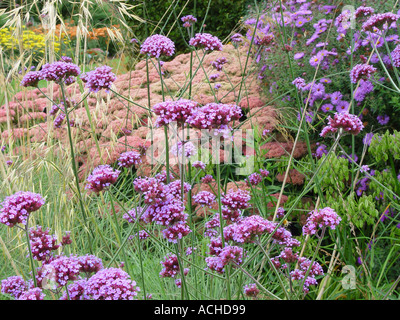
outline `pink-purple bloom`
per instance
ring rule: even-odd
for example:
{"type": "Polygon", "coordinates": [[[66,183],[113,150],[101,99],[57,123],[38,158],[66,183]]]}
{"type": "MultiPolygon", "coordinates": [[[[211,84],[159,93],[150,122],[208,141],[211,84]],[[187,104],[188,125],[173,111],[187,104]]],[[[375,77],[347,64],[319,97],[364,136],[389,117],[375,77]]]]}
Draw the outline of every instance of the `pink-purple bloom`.
{"type": "Polygon", "coordinates": [[[344,133],[349,133],[353,135],[358,135],[364,127],[361,121],[358,116],[351,114],[347,112],[340,113],[336,113],[332,119],[329,115],[328,118],[328,125],[322,129],[320,134],[323,138],[328,134],[336,133],[339,129],[343,129],[344,133]]]}
{"type": "Polygon", "coordinates": [[[324,207],[326,208],[310,211],[306,223],[303,227],[303,233],[305,234],[312,235],[316,233],[319,228],[328,227],[333,230],[340,223],[341,219],[339,215],[330,207],[324,207]]]}
{"type": "Polygon", "coordinates": [[[90,91],[95,93],[103,89],[107,92],[110,90],[113,83],[116,79],[116,75],[112,72],[112,68],[106,65],[102,65],[104,66],[99,67],[92,71],[87,72],[82,79],[86,83],[85,85],[90,91]]]}
{"type": "Polygon", "coordinates": [[[103,190],[108,188],[108,187],[116,182],[120,173],[120,170],[115,170],[109,165],[100,165],[93,170],[91,175],[86,179],[87,183],[85,188],[94,192],[98,193],[103,190]]]}
{"type": "Polygon", "coordinates": [[[168,57],[173,55],[175,51],[175,45],[173,41],[167,37],[159,34],[156,34],[149,37],[142,43],[140,53],[145,54],[153,58],[159,58],[162,56],[168,56],[168,57]]]}
{"type": "Polygon", "coordinates": [[[207,51],[214,51],[214,50],[218,51],[222,51],[223,46],[221,41],[215,36],[210,35],[212,34],[206,33],[197,33],[194,37],[189,40],[189,45],[193,46],[197,48],[202,48],[207,51]]]}

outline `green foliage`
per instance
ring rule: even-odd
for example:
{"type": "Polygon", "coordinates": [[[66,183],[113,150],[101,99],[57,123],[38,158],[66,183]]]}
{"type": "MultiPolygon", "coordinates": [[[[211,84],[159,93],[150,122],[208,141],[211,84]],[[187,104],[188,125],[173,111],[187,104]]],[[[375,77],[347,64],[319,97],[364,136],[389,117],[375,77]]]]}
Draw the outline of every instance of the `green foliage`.
{"type": "MultiPolygon", "coordinates": [[[[338,196],[337,191],[343,192],[346,186],[346,182],[349,178],[349,170],[348,161],[346,158],[338,157],[333,153],[328,154],[330,155],[324,155],[319,159],[317,163],[317,168],[322,164],[320,171],[320,182],[322,190],[329,195],[334,196],[332,195],[338,196]]],[[[317,192],[317,189],[315,188],[314,192],[317,192]]]]}
{"type": "Polygon", "coordinates": [[[400,160],[400,132],[394,131],[392,135],[388,129],[383,135],[374,135],[371,141],[369,149],[369,153],[374,157],[377,162],[385,162],[389,160],[390,155],[396,160],[400,160]]]}
{"type": "Polygon", "coordinates": [[[213,34],[222,40],[230,34],[231,30],[235,28],[238,22],[245,13],[246,0],[238,0],[234,1],[228,0],[206,0],[190,1],[185,8],[186,1],[167,0],[165,1],[152,1],[146,0],[142,1],[134,0],[129,0],[128,3],[134,5],[139,5],[135,14],[149,22],[139,24],[135,21],[128,21],[128,24],[132,27],[134,34],[140,41],[144,41],[145,38],[152,33],[162,33],[166,35],[174,41],[177,53],[186,52],[186,45],[182,35],[187,36],[187,30],[182,27],[181,17],[190,14],[194,15],[198,20],[194,25],[194,33],[199,32],[205,18],[204,24],[206,25],[203,31],[213,34]],[[211,6],[208,8],[209,2],[211,6]]]}
{"type": "Polygon", "coordinates": [[[366,224],[369,225],[373,225],[376,221],[379,216],[379,211],[376,209],[375,204],[376,201],[372,195],[367,196],[365,195],[356,199],[355,197],[355,193],[351,193],[350,195],[343,199],[343,201],[339,201],[335,198],[328,198],[328,205],[332,207],[342,218],[348,216],[356,227],[361,228],[366,224]]]}

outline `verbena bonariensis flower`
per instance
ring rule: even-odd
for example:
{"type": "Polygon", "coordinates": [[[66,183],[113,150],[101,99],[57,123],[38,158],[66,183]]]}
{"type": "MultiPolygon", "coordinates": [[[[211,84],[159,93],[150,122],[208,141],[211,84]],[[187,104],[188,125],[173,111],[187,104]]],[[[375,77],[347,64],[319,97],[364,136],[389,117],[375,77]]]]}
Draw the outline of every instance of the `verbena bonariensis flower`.
{"type": "Polygon", "coordinates": [[[216,197],[213,193],[206,191],[200,191],[200,192],[193,196],[193,202],[202,206],[202,207],[206,206],[210,206],[216,202],[216,197]]]}
{"type": "Polygon", "coordinates": [[[29,236],[31,248],[32,255],[35,260],[42,261],[46,261],[50,258],[51,252],[56,250],[60,247],[60,243],[58,243],[57,235],[49,235],[50,229],[43,230],[41,226],[37,226],[36,228],[30,228],[29,232],[29,236]]]}
{"type": "Polygon", "coordinates": [[[219,58],[212,62],[211,64],[217,71],[221,71],[223,67],[224,64],[228,62],[226,58],[224,57],[220,57],[222,58],[219,58]]]}
{"type": "Polygon", "coordinates": [[[54,81],[59,83],[70,77],[76,77],[80,75],[81,71],[79,67],[75,64],[61,61],[57,61],[50,64],[48,63],[44,65],[40,71],[41,76],[43,80],[50,81],[54,81]]]}
{"type": "Polygon", "coordinates": [[[42,76],[40,71],[28,71],[30,72],[26,73],[21,82],[21,86],[26,87],[37,87],[40,80],[42,80],[42,76]]]}
{"type": "Polygon", "coordinates": [[[189,45],[193,46],[197,48],[204,48],[204,50],[209,51],[218,50],[216,51],[221,51],[223,47],[222,42],[215,36],[210,35],[212,34],[206,33],[197,33],[194,37],[189,40],[189,45]]]}
{"type": "Polygon", "coordinates": [[[109,165],[100,165],[93,170],[91,175],[86,179],[87,183],[85,187],[87,189],[97,193],[107,188],[112,184],[116,182],[120,173],[120,170],[115,170],[109,165]]]}
{"type": "Polygon", "coordinates": [[[134,300],[140,290],[135,281],[130,278],[129,274],[121,269],[117,268],[106,268],[101,270],[88,279],[86,284],[86,288],[85,292],[90,300],[134,300]]]}
{"type": "Polygon", "coordinates": [[[197,22],[197,18],[192,15],[189,15],[182,17],[181,20],[184,24],[182,25],[186,28],[187,28],[193,25],[193,23],[197,22]]]}
{"type": "Polygon", "coordinates": [[[73,61],[74,60],[70,57],[66,56],[62,56],[59,61],[67,62],[68,63],[72,63],[73,61]]]}
{"type": "Polygon", "coordinates": [[[170,277],[174,278],[180,271],[180,269],[178,259],[176,255],[171,253],[164,257],[164,261],[159,262],[162,264],[163,268],[160,273],[160,276],[164,278],[166,277],[170,277]]]}
{"type": "Polygon", "coordinates": [[[198,108],[198,103],[194,101],[186,99],[181,99],[174,101],[167,101],[161,102],[153,106],[153,112],[159,117],[156,119],[155,126],[160,127],[171,123],[176,122],[180,125],[184,124],[187,120],[194,110],[198,108]]]}
{"type": "Polygon", "coordinates": [[[28,289],[28,285],[25,281],[21,276],[11,276],[1,281],[1,293],[4,294],[8,294],[12,296],[16,299],[18,299],[20,295],[28,289]]]}
{"type": "Polygon", "coordinates": [[[205,164],[201,161],[197,161],[193,162],[192,166],[195,168],[201,169],[204,170],[206,169],[206,164],[205,164]]]}
{"type": "Polygon", "coordinates": [[[242,216],[242,211],[239,209],[233,209],[227,206],[222,206],[221,211],[222,218],[225,220],[233,222],[236,222],[240,220],[242,216]]]}
{"type": "Polygon", "coordinates": [[[347,112],[342,112],[340,113],[335,113],[334,118],[328,117],[328,125],[321,130],[320,136],[324,137],[330,133],[336,133],[339,129],[343,129],[344,133],[349,133],[353,135],[358,135],[364,127],[361,121],[358,116],[351,114],[347,112]]]}
{"type": "Polygon", "coordinates": [[[314,278],[317,276],[325,274],[324,273],[322,268],[318,263],[314,261],[313,263],[308,259],[304,257],[302,257],[298,259],[299,263],[299,268],[294,270],[290,273],[292,280],[303,280],[308,272],[308,275],[304,282],[303,291],[306,293],[310,292],[309,291],[309,286],[312,285],[316,285],[318,281],[314,278]]]}
{"type": "Polygon", "coordinates": [[[39,209],[45,202],[44,198],[39,194],[29,192],[20,191],[6,198],[1,204],[0,215],[0,222],[10,227],[12,227],[17,224],[20,223],[25,225],[30,214],[31,213],[39,209]]]}
{"type": "Polygon", "coordinates": [[[79,256],[78,259],[80,266],[80,272],[82,272],[88,274],[95,273],[103,269],[103,264],[102,259],[94,255],[88,254],[87,254],[83,256],[79,256]]]}
{"type": "Polygon", "coordinates": [[[253,297],[256,298],[260,291],[255,283],[251,283],[253,284],[246,284],[243,288],[243,292],[245,296],[249,297],[253,297]]]}
{"type": "Polygon", "coordinates": [[[168,191],[164,183],[155,178],[151,178],[147,177],[143,178],[139,177],[133,181],[135,191],[143,193],[144,201],[145,203],[150,205],[164,202],[167,199],[168,191]]]}
{"type": "Polygon", "coordinates": [[[232,104],[212,103],[208,103],[202,107],[198,108],[192,112],[192,114],[188,119],[188,123],[194,127],[200,129],[215,129],[224,128],[224,126],[228,126],[231,121],[239,120],[242,115],[242,110],[239,106],[232,104]]]}
{"type": "Polygon", "coordinates": [[[262,181],[263,177],[262,178],[261,174],[254,172],[256,173],[253,173],[248,176],[246,181],[248,185],[256,186],[262,181]]]}
{"type": "Polygon", "coordinates": [[[113,83],[116,79],[116,75],[112,72],[112,68],[106,65],[99,67],[94,70],[87,73],[83,79],[86,81],[85,86],[90,91],[95,93],[103,89],[109,92],[113,83]]]}
{"type": "Polygon", "coordinates": [[[214,180],[213,176],[208,174],[209,175],[206,175],[200,180],[204,183],[210,183],[214,180]]]}
{"type": "Polygon", "coordinates": [[[180,198],[183,190],[184,195],[185,194],[191,190],[191,186],[190,183],[185,182],[181,183],[181,180],[175,180],[166,185],[167,191],[172,196],[180,198]]]}
{"type": "Polygon", "coordinates": [[[240,33],[236,33],[232,35],[231,38],[231,42],[235,44],[238,44],[243,42],[243,38],[241,34],[240,33]]]}
{"type": "Polygon", "coordinates": [[[47,278],[53,278],[50,280],[54,280],[58,287],[62,287],[67,285],[68,281],[72,281],[76,280],[80,272],[81,265],[77,256],[72,255],[70,256],[59,256],[55,259],[51,261],[43,271],[42,277],[47,278]]]}
{"type": "Polygon", "coordinates": [[[182,156],[184,157],[184,161],[191,158],[192,157],[197,154],[197,149],[195,145],[191,142],[190,141],[186,141],[182,142],[183,141],[179,141],[170,147],[170,154],[171,154],[178,158],[178,161],[182,160],[182,156]]]}
{"type": "Polygon", "coordinates": [[[67,289],[69,294],[67,294],[66,290],[61,297],[60,300],[89,300],[89,295],[88,297],[85,293],[87,281],[87,279],[79,279],[68,285],[67,289]]]}
{"type": "Polygon", "coordinates": [[[223,195],[221,199],[221,203],[231,209],[245,209],[249,207],[249,202],[251,199],[250,193],[246,190],[237,189],[239,190],[235,191],[229,190],[227,194],[223,195]]]}
{"type": "Polygon", "coordinates": [[[391,52],[391,56],[394,68],[395,67],[400,67],[400,45],[397,45],[393,51],[391,52]]]}
{"type": "Polygon", "coordinates": [[[277,225],[266,219],[265,219],[258,215],[253,215],[244,218],[240,221],[234,224],[232,228],[232,239],[239,243],[246,243],[253,242],[257,236],[259,236],[267,232],[271,234],[277,225]]]}
{"type": "Polygon", "coordinates": [[[188,215],[184,212],[185,208],[183,203],[180,199],[173,197],[169,197],[168,199],[158,204],[150,206],[147,213],[153,217],[152,221],[158,224],[165,226],[170,226],[176,223],[183,222],[187,219],[188,215]]]}
{"type": "Polygon", "coordinates": [[[178,240],[181,239],[186,236],[192,231],[186,222],[186,221],[182,222],[179,222],[163,230],[162,233],[165,239],[173,243],[177,243],[178,240]]]}
{"type": "Polygon", "coordinates": [[[208,253],[210,255],[218,255],[221,251],[223,247],[222,240],[220,236],[216,237],[214,237],[210,239],[210,243],[208,246],[210,250],[208,253]]]}
{"type": "Polygon", "coordinates": [[[142,43],[140,53],[142,54],[146,54],[151,57],[155,58],[159,58],[162,56],[172,56],[175,51],[175,46],[173,41],[167,37],[159,34],[156,34],[149,37],[142,43]]]}
{"type": "Polygon", "coordinates": [[[340,223],[341,219],[338,215],[331,207],[326,207],[318,210],[314,210],[310,212],[305,225],[303,227],[303,234],[312,235],[316,233],[318,228],[328,227],[333,230],[340,223]]]}
{"type": "Polygon", "coordinates": [[[34,288],[32,288],[24,292],[19,296],[18,300],[44,300],[45,295],[40,288],[36,287],[34,288]]]}
{"type": "Polygon", "coordinates": [[[208,257],[205,259],[208,269],[215,271],[218,273],[225,273],[225,266],[232,263],[234,267],[243,263],[243,248],[236,246],[226,246],[219,252],[218,256],[208,257]]]}
{"type": "Polygon", "coordinates": [[[350,78],[352,83],[357,83],[360,79],[369,80],[374,73],[377,72],[377,69],[371,65],[365,64],[356,64],[350,72],[350,78]]]}
{"type": "Polygon", "coordinates": [[[142,162],[140,153],[136,151],[129,151],[122,153],[118,159],[118,165],[122,167],[129,168],[135,165],[137,165],[141,163],[142,162]]]}
{"type": "Polygon", "coordinates": [[[53,123],[53,127],[56,128],[61,128],[62,125],[66,117],[66,114],[62,112],[61,111],[54,120],[53,123]]]}
{"type": "Polygon", "coordinates": [[[374,31],[374,28],[379,28],[386,24],[390,25],[392,23],[397,21],[400,17],[398,14],[396,14],[389,12],[385,12],[387,13],[375,14],[370,17],[369,17],[367,21],[363,23],[362,27],[362,31],[374,31]]]}
{"type": "Polygon", "coordinates": [[[386,125],[389,122],[390,118],[388,115],[379,115],[377,118],[378,123],[382,125],[386,125]]]}

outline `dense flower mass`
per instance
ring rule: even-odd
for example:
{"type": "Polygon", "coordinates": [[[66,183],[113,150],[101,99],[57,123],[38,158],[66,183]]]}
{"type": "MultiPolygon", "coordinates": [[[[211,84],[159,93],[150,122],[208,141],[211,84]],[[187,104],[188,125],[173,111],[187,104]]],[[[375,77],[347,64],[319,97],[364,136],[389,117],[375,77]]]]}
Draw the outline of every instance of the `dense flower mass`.
{"type": "Polygon", "coordinates": [[[61,82],[70,77],[76,77],[80,75],[81,71],[79,67],[73,63],[60,61],[57,61],[50,64],[48,63],[42,66],[40,73],[43,80],[50,81],[61,82]]]}
{"type": "Polygon", "coordinates": [[[156,119],[155,126],[160,127],[164,125],[167,125],[173,122],[177,122],[179,124],[184,124],[198,106],[197,102],[191,100],[185,99],[181,99],[174,101],[167,101],[161,102],[153,106],[153,112],[159,117],[156,119]]]}
{"type": "Polygon", "coordinates": [[[21,86],[26,87],[37,87],[40,80],[42,80],[42,76],[40,72],[38,71],[29,71],[23,78],[21,82],[21,86]]]}
{"type": "Polygon", "coordinates": [[[87,183],[85,188],[92,191],[97,193],[107,188],[112,184],[116,182],[120,173],[120,170],[114,170],[111,166],[107,165],[100,165],[94,169],[91,175],[87,179],[87,183]]]}
{"type": "Polygon", "coordinates": [[[18,300],[44,300],[45,296],[46,296],[42,291],[40,288],[36,287],[34,288],[32,288],[22,293],[18,298],[18,300]]]}
{"type": "Polygon", "coordinates": [[[163,268],[160,273],[160,276],[164,278],[165,277],[170,277],[174,278],[180,271],[180,269],[178,259],[176,255],[174,254],[170,254],[164,257],[164,261],[161,261],[163,268]]]}
{"type": "Polygon", "coordinates": [[[85,75],[82,79],[85,83],[86,88],[90,91],[95,93],[103,89],[107,92],[110,90],[113,83],[116,79],[116,75],[112,72],[112,68],[106,65],[99,67],[94,70],[87,73],[85,75]]]}
{"type": "Polygon", "coordinates": [[[141,155],[139,152],[133,151],[128,151],[123,153],[122,153],[118,159],[118,165],[122,167],[129,168],[136,165],[140,164],[142,160],[141,159],[141,155]]]}
{"type": "Polygon", "coordinates": [[[83,256],[79,256],[78,259],[80,266],[80,272],[81,272],[88,274],[95,273],[103,269],[103,264],[102,259],[94,255],[87,254],[83,256]]]}
{"type": "Polygon", "coordinates": [[[49,235],[50,229],[43,230],[41,226],[37,226],[36,228],[30,228],[29,234],[31,249],[32,254],[33,258],[39,261],[45,261],[51,258],[51,252],[57,250],[61,244],[59,243],[56,235],[49,235]]]}
{"type": "Polygon", "coordinates": [[[199,193],[193,196],[193,202],[202,206],[210,206],[214,203],[216,202],[216,197],[213,193],[206,191],[200,191],[199,193]]]}
{"type": "Polygon", "coordinates": [[[338,215],[331,207],[326,207],[322,209],[316,210],[310,212],[305,225],[303,227],[303,233],[311,235],[316,233],[318,228],[327,227],[334,229],[340,223],[341,219],[338,215]]]}
{"type": "Polygon", "coordinates": [[[364,31],[374,31],[374,28],[379,28],[383,26],[385,24],[389,24],[389,25],[399,20],[400,16],[396,14],[390,12],[386,12],[388,13],[376,14],[372,15],[364,24],[363,22],[362,29],[364,31]]]}
{"type": "Polygon", "coordinates": [[[343,129],[344,133],[349,133],[353,135],[358,135],[364,127],[360,119],[355,115],[351,114],[347,112],[342,112],[340,113],[336,113],[332,119],[329,115],[328,118],[328,125],[322,129],[320,134],[323,138],[328,134],[332,133],[336,133],[339,129],[343,129]]]}
{"type": "Polygon", "coordinates": [[[175,51],[175,45],[173,41],[167,37],[159,34],[156,34],[149,37],[142,43],[140,53],[142,54],[146,54],[151,57],[155,58],[159,58],[162,56],[172,56],[175,51]]]}
{"type": "Polygon", "coordinates": [[[243,293],[248,297],[257,297],[260,291],[255,283],[251,283],[253,284],[246,284],[243,289],[243,293]]]}
{"type": "Polygon", "coordinates": [[[29,192],[20,191],[6,198],[1,204],[0,215],[0,222],[10,227],[12,227],[17,224],[20,223],[25,225],[30,214],[31,213],[39,209],[45,202],[44,198],[39,194],[29,192]]]}
{"type": "Polygon", "coordinates": [[[373,74],[377,72],[376,68],[370,65],[366,64],[356,64],[350,72],[350,78],[352,83],[356,83],[362,79],[366,80],[370,79],[373,74]]]}
{"type": "Polygon", "coordinates": [[[215,103],[209,103],[193,111],[191,116],[188,118],[188,122],[194,127],[200,129],[217,129],[224,128],[224,126],[228,126],[231,121],[239,120],[242,115],[242,111],[240,107],[236,105],[229,104],[215,103]]]}
{"type": "Polygon", "coordinates": [[[75,281],[80,272],[80,268],[81,266],[78,257],[72,255],[70,256],[60,256],[50,262],[44,270],[42,274],[43,277],[47,277],[55,281],[58,287],[62,287],[67,285],[69,281],[75,281]]]}
{"type": "Polygon", "coordinates": [[[189,40],[189,45],[193,46],[197,48],[201,48],[207,51],[211,51],[215,50],[218,51],[222,51],[223,46],[221,41],[215,36],[210,35],[212,34],[206,33],[197,33],[194,37],[189,40]]]}
{"type": "Polygon", "coordinates": [[[17,299],[28,289],[28,285],[25,281],[21,276],[11,276],[1,281],[1,293],[10,295],[16,299],[17,299]]]}
{"type": "Polygon", "coordinates": [[[136,286],[136,282],[132,280],[128,274],[124,271],[118,268],[106,268],[101,270],[94,275],[87,281],[86,286],[85,293],[89,299],[94,300],[134,300],[140,290],[140,288],[136,286]]]}

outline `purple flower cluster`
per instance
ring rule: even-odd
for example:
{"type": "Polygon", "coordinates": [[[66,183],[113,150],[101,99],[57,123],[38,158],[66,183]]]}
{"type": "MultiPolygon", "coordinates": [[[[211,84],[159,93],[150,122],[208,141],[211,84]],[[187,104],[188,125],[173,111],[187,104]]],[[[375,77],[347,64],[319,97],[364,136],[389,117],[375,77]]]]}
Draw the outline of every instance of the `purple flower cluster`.
{"type": "Polygon", "coordinates": [[[104,88],[108,93],[113,83],[116,79],[116,75],[112,72],[112,68],[106,65],[102,65],[104,66],[99,67],[94,70],[88,72],[81,78],[84,83],[85,81],[85,87],[89,89],[89,91],[95,93],[104,88]]]}
{"type": "Polygon", "coordinates": [[[160,273],[160,276],[164,278],[166,277],[170,277],[174,278],[180,271],[180,269],[178,259],[176,255],[174,254],[168,254],[168,255],[164,257],[164,261],[159,262],[162,264],[163,268],[160,273]]]}
{"type": "Polygon", "coordinates": [[[208,269],[216,272],[221,274],[225,272],[225,266],[232,262],[234,267],[243,263],[243,248],[236,246],[226,246],[222,248],[216,256],[208,257],[205,259],[208,269]]]}
{"type": "Polygon", "coordinates": [[[103,265],[102,259],[94,255],[86,254],[86,255],[78,257],[78,261],[80,265],[80,269],[79,267],[80,272],[86,273],[87,275],[98,272],[104,268],[103,265]]]}
{"type": "Polygon", "coordinates": [[[354,66],[350,72],[350,79],[352,83],[356,83],[362,79],[367,80],[369,80],[373,74],[377,72],[376,68],[370,65],[366,64],[358,64],[354,66]]]}
{"type": "Polygon", "coordinates": [[[195,145],[191,142],[189,141],[181,142],[183,141],[178,141],[177,143],[171,146],[170,153],[171,154],[178,158],[178,160],[182,160],[182,156],[189,159],[193,156],[197,154],[197,149],[195,145]]]}
{"type": "Polygon", "coordinates": [[[118,159],[118,165],[122,167],[129,168],[136,165],[140,164],[142,162],[141,158],[141,154],[135,151],[128,151],[121,154],[118,159]]]}
{"type": "Polygon", "coordinates": [[[182,16],[181,20],[183,23],[183,27],[188,28],[192,26],[196,21],[197,23],[197,18],[192,15],[188,15],[183,17],[182,16]]]}
{"type": "Polygon", "coordinates": [[[1,281],[1,293],[10,295],[17,299],[28,289],[28,285],[25,281],[21,276],[11,276],[1,281]]]}
{"type": "Polygon", "coordinates": [[[50,64],[48,63],[42,66],[42,68],[40,71],[40,75],[41,79],[48,81],[54,81],[59,83],[65,80],[70,77],[75,77],[79,76],[81,72],[79,67],[73,63],[60,61],[57,61],[50,64]]]}
{"type": "Polygon", "coordinates": [[[343,131],[350,134],[355,135],[359,134],[364,127],[361,121],[358,116],[351,114],[347,112],[340,113],[335,113],[334,118],[328,117],[328,125],[321,130],[320,136],[324,137],[328,134],[332,133],[336,133],[339,129],[343,129],[343,131]]]}
{"type": "Polygon", "coordinates": [[[223,128],[228,126],[231,121],[239,120],[242,115],[242,111],[240,107],[236,105],[231,104],[213,103],[209,103],[197,109],[192,112],[192,113],[188,118],[188,123],[194,127],[198,129],[218,129],[223,128]]]}
{"type": "Polygon", "coordinates": [[[89,299],[96,300],[134,300],[140,290],[140,288],[136,286],[136,282],[131,279],[128,273],[118,268],[106,268],[101,270],[94,275],[88,280],[86,284],[85,293],[89,299]]]}
{"type": "Polygon", "coordinates": [[[255,283],[251,283],[253,284],[246,284],[243,288],[243,292],[245,296],[249,297],[253,297],[253,298],[257,297],[260,291],[255,283]]]}
{"type": "Polygon", "coordinates": [[[217,71],[221,71],[223,67],[224,64],[228,62],[226,58],[224,57],[220,57],[222,58],[219,58],[212,62],[211,64],[217,71]]]}
{"type": "MultiPolygon", "coordinates": [[[[166,227],[162,232],[164,238],[171,242],[176,243],[178,239],[188,235],[191,231],[187,223],[188,214],[185,213],[185,207],[181,197],[181,180],[172,181],[168,185],[154,178],[136,178],[134,181],[134,187],[136,191],[141,193],[146,204],[149,205],[146,211],[142,216],[144,221],[147,223],[153,222],[166,227]]],[[[183,185],[183,192],[188,192],[191,186],[187,183],[183,185]]]]}
{"type": "Polygon", "coordinates": [[[160,127],[171,123],[176,121],[179,124],[184,124],[198,106],[197,102],[190,100],[184,99],[180,99],[175,101],[167,101],[156,104],[153,108],[153,111],[158,117],[155,123],[155,127],[160,127]]]}
{"type": "Polygon", "coordinates": [[[193,202],[202,206],[202,207],[207,206],[209,207],[216,202],[216,197],[213,193],[206,191],[200,191],[199,193],[193,196],[193,202]]]}
{"type": "Polygon", "coordinates": [[[247,184],[253,186],[257,186],[262,181],[263,177],[262,175],[256,172],[251,174],[247,177],[247,184]]]}
{"type": "Polygon", "coordinates": [[[69,256],[65,256],[61,255],[56,258],[46,265],[47,267],[43,270],[42,277],[53,277],[53,279],[57,284],[58,287],[63,287],[67,285],[68,281],[72,281],[76,280],[80,272],[80,268],[81,266],[78,257],[73,255],[69,256]]]}
{"type": "Polygon", "coordinates": [[[45,295],[40,288],[37,287],[29,289],[21,294],[18,298],[18,300],[44,300],[45,295]]]}
{"type": "Polygon", "coordinates": [[[292,279],[295,280],[303,280],[308,272],[308,275],[304,282],[303,291],[306,293],[310,292],[309,291],[309,286],[312,285],[316,285],[317,283],[316,276],[323,275],[324,273],[322,268],[318,263],[314,261],[313,264],[309,259],[302,257],[299,260],[299,268],[294,270],[290,273],[292,279]]]}
{"type": "Polygon", "coordinates": [[[374,31],[375,28],[379,28],[386,24],[390,25],[391,24],[396,22],[400,17],[398,14],[390,13],[392,12],[386,12],[388,13],[376,14],[372,15],[362,26],[362,30],[365,32],[366,31],[374,31]]]}
{"type": "Polygon", "coordinates": [[[156,34],[149,37],[142,43],[140,53],[142,54],[146,54],[151,57],[155,58],[159,58],[162,56],[172,56],[175,51],[175,46],[172,40],[165,36],[156,34]]]}
{"type": "Polygon", "coordinates": [[[39,209],[45,202],[44,198],[39,194],[29,192],[20,191],[6,198],[1,204],[0,215],[0,222],[10,227],[12,227],[17,224],[20,223],[25,225],[30,214],[31,213],[39,209]]]}
{"type": "Polygon", "coordinates": [[[57,235],[49,235],[50,229],[43,230],[41,226],[37,226],[36,228],[30,228],[29,232],[29,236],[32,254],[33,258],[39,261],[48,261],[52,258],[51,256],[51,252],[57,250],[60,246],[60,242],[58,244],[57,235]]]}
{"type": "Polygon", "coordinates": [[[189,40],[189,45],[193,46],[197,48],[202,48],[207,51],[212,51],[216,50],[218,51],[222,51],[223,46],[221,41],[215,36],[210,35],[212,34],[206,33],[197,33],[194,37],[189,40]]]}
{"type": "Polygon", "coordinates": [[[40,80],[42,80],[42,76],[40,71],[28,71],[30,72],[26,73],[21,82],[21,86],[26,87],[37,87],[40,80]]]}
{"type": "Polygon", "coordinates": [[[87,279],[79,279],[68,285],[67,289],[68,293],[65,291],[61,297],[60,300],[73,300],[71,301],[80,300],[90,300],[90,297],[86,295],[85,291],[86,289],[87,283],[87,279]]]}
{"type": "Polygon", "coordinates": [[[340,223],[341,219],[338,215],[331,207],[327,207],[318,210],[314,210],[310,212],[305,225],[303,227],[303,233],[305,234],[312,235],[316,233],[318,228],[328,227],[333,230],[340,223]]]}
{"type": "Polygon", "coordinates": [[[86,179],[87,183],[85,187],[87,189],[97,193],[106,189],[112,184],[116,182],[120,173],[120,170],[115,170],[109,165],[100,165],[94,169],[91,175],[86,179]]]}
{"type": "Polygon", "coordinates": [[[204,170],[206,169],[206,165],[201,161],[197,161],[193,162],[192,166],[195,168],[202,169],[200,170],[204,170]]]}

